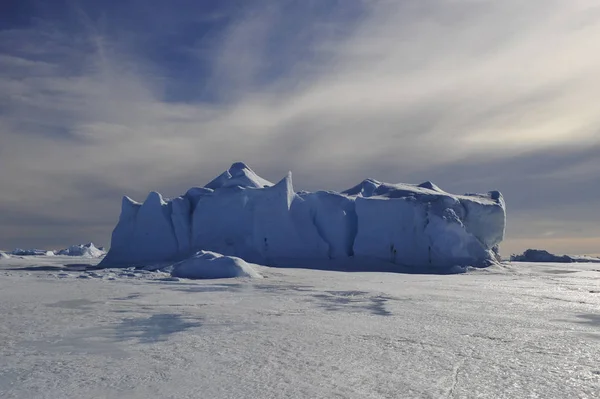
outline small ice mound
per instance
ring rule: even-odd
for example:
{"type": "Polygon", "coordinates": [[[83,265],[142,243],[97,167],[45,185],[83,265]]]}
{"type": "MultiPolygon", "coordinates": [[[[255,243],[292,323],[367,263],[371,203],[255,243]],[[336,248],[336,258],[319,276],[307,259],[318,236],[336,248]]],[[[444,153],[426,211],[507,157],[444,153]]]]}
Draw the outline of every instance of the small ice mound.
{"type": "Polygon", "coordinates": [[[0,251],[0,259],[10,259],[11,257],[7,253],[0,251]]]}
{"type": "Polygon", "coordinates": [[[242,277],[261,278],[262,276],[249,264],[240,258],[229,256],[225,256],[218,253],[207,251],[200,251],[191,257],[174,265],[171,275],[175,277],[193,279],[208,279],[229,278],[242,277]]]}

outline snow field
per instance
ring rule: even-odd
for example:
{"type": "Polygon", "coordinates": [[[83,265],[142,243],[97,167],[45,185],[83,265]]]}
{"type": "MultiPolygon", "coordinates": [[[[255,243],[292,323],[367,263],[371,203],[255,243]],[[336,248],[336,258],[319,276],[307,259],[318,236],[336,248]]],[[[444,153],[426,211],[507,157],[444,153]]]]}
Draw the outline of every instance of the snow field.
{"type": "MultiPolygon", "coordinates": [[[[272,398],[501,398],[530,397],[553,398],[594,398],[600,396],[600,323],[600,269],[594,264],[549,264],[509,263],[454,276],[365,272],[349,273],[254,266],[264,279],[239,278],[219,280],[169,280],[166,273],[146,271],[119,276],[113,280],[94,278],[60,278],[57,271],[34,269],[41,266],[60,266],[68,257],[1,260],[0,265],[0,398],[232,398],[249,397],[272,398]]],[[[95,261],[83,258],[76,261],[93,266],[95,261]]]]}

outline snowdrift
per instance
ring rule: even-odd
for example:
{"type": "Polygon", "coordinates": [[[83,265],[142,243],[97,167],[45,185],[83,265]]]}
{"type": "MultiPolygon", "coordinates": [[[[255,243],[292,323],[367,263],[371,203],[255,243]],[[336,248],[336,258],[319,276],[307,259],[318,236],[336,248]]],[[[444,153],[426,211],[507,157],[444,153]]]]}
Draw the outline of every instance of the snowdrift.
{"type": "Polygon", "coordinates": [[[505,223],[505,205],[502,195],[496,191],[485,194],[451,195],[430,182],[417,185],[384,183],[369,179],[342,193],[327,191],[295,193],[290,173],[276,185],[262,178],[243,163],[235,163],[229,169],[202,188],[196,187],[179,197],[169,200],[152,191],[143,203],[138,203],[127,197],[123,198],[121,215],[112,235],[111,247],[101,264],[106,266],[133,265],[182,260],[201,250],[210,251],[243,259],[248,262],[276,266],[283,266],[305,260],[308,267],[314,262],[341,261],[352,257],[368,264],[370,260],[417,268],[424,267],[450,267],[460,265],[484,266],[498,260],[498,245],[504,237],[505,223]]]}
{"type": "Polygon", "coordinates": [[[193,256],[183,261],[175,264],[170,274],[175,277],[194,279],[212,279],[241,277],[262,278],[262,276],[249,264],[242,259],[230,256],[224,256],[215,252],[205,251],[200,251],[193,256]]]}
{"type": "Polygon", "coordinates": [[[9,259],[12,257],[6,253],[2,251],[0,251],[0,259],[9,259]]]}
{"type": "Polygon", "coordinates": [[[517,255],[511,255],[510,260],[517,262],[531,262],[554,263],[600,263],[600,258],[596,258],[587,256],[567,255],[556,255],[544,250],[528,249],[523,254],[517,255]]]}

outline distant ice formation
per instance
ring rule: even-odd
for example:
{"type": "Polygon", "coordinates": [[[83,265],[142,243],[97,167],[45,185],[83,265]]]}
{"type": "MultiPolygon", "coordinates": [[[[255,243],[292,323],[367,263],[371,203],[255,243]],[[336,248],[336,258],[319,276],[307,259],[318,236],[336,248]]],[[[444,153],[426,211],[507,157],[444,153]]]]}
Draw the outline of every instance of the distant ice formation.
{"type": "Polygon", "coordinates": [[[578,255],[558,255],[552,254],[545,250],[531,249],[527,249],[524,253],[519,255],[513,254],[510,259],[511,261],[520,262],[536,262],[559,263],[600,263],[600,258],[578,255]]]}
{"type": "Polygon", "coordinates": [[[113,232],[110,250],[102,261],[102,265],[132,265],[182,260],[201,250],[237,257],[249,262],[282,267],[305,259],[307,268],[314,262],[338,261],[351,257],[367,264],[383,261],[406,267],[449,267],[462,265],[485,266],[498,260],[498,245],[504,237],[505,223],[505,205],[502,195],[496,191],[485,194],[451,195],[430,182],[417,185],[383,183],[369,179],[342,193],[327,191],[295,193],[290,173],[276,185],[262,178],[243,163],[235,163],[225,172],[202,188],[194,187],[178,198],[166,200],[158,192],[151,192],[143,203],[138,203],[127,197],[123,198],[120,219],[113,232]]]}
{"type": "Polygon", "coordinates": [[[10,255],[19,256],[53,256],[57,255],[64,256],[76,256],[88,258],[99,258],[107,254],[103,247],[98,248],[92,243],[87,243],[89,244],[73,245],[68,248],[59,250],[31,249],[22,249],[18,248],[9,253],[10,255]]]}
{"type": "Polygon", "coordinates": [[[41,249],[25,249],[17,248],[10,252],[10,255],[19,256],[53,256],[55,255],[54,251],[47,250],[41,249]]]}
{"type": "Polygon", "coordinates": [[[89,258],[99,258],[107,253],[102,249],[95,247],[93,243],[89,243],[87,244],[77,245],[73,245],[68,248],[57,251],[55,251],[55,255],[70,256],[77,256],[89,258]]]}
{"type": "Polygon", "coordinates": [[[11,256],[6,253],[2,251],[0,251],[0,259],[10,259],[11,256]]]}

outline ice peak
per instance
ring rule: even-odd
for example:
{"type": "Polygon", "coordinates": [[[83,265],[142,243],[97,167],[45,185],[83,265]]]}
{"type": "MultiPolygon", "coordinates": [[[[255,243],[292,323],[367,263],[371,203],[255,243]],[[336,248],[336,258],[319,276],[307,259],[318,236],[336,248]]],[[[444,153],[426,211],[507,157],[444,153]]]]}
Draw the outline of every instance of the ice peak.
{"type": "Polygon", "coordinates": [[[166,203],[163,199],[162,195],[159,193],[155,191],[151,191],[148,195],[144,203],[146,205],[166,205],[166,203]]]}
{"type": "Polygon", "coordinates": [[[427,189],[438,192],[443,192],[443,190],[441,189],[431,181],[426,181],[418,185],[418,187],[427,189]]]}
{"type": "Polygon", "coordinates": [[[140,204],[129,197],[127,196],[123,196],[122,199],[122,206],[130,206],[132,207],[136,205],[140,205],[140,204]]]}
{"type": "Polygon", "coordinates": [[[229,169],[230,173],[235,176],[237,172],[238,173],[243,173],[244,169],[250,172],[254,173],[250,167],[244,163],[242,162],[234,162],[229,169]]]}
{"type": "Polygon", "coordinates": [[[347,195],[354,196],[358,195],[366,197],[370,197],[375,190],[381,185],[381,182],[371,178],[367,178],[357,185],[347,190],[342,192],[342,193],[347,195]]]}
{"type": "Polygon", "coordinates": [[[259,176],[246,164],[242,162],[234,162],[228,170],[224,172],[205,186],[207,188],[215,190],[219,188],[238,186],[244,188],[260,188],[273,186],[273,183],[259,176]]]}

